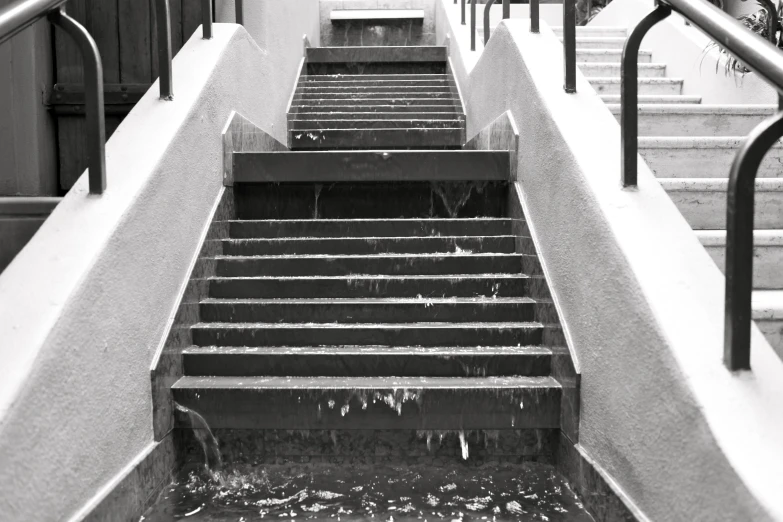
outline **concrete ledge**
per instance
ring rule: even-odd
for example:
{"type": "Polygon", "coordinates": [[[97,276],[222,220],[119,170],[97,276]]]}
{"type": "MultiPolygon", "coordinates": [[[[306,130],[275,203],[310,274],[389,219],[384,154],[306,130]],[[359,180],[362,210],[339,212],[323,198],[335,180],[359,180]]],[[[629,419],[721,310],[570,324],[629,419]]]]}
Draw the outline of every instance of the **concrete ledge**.
{"type": "Polygon", "coordinates": [[[367,20],[379,21],[388,20],[424,20],[424,9],[342,9],[338,10],[336,9],[331,11],[330,16],[331,22],[340,21],[367,20]]]}

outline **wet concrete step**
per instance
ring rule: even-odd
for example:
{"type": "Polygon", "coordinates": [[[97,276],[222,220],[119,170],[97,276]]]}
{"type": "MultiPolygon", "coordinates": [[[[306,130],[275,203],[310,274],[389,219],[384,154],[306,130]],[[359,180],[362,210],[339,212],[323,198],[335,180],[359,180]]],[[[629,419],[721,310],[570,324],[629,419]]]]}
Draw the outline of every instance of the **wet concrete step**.
{"type": "MultiPolygon", "coordinates": [[[[304,114],[313,113],[431,113],[447,113],[464,116],[452,100],[435,100],[427,104],[414,104],[408,105],[396,103],[392,99],[387,103],[371,103],[364,101],[354,104],[299,104],[292,107],[292,112],[288,114],[289,119],[294,117],[302,118],[304,114]]],[[[410,117],[408,114],[402,117],[410,117]]]]}
{"type": "Polygon", "coordinates": [[[320,95],[327,97],[342,94],[357,95],[373,95],[377,93],[389,93],[393,95],[404,97],[409,94],[430,93],[452,93],[451,87],[444,82],[424,82],[419,85],[406,85],[399,82],[373,82],[379,85],[368,85],[364,82],[317,82],[309,82],[304,84],[299,84],[295,91],[295,96],[320,95]]]}
{"type": "Polygon", "coordinates": [[[465,377],[461,378],[413,377],[189,377],[181,378],[172,388],[173,397],[178,403],[199,412],[212,428],[263,429],[409,429],[423,430],[557,428],[559,424],[561,387],[552,377],[465,377]]]}
{"type": "Polygon", "coordinates": [[[393,148],[410,149],[448,148],[458,148],[462,143],[464,130],[461,126],[454,128],[380,128],[364,129],[360,128],[348,129],[302,129],[291,132],[290,145],[291,150],[347,150],[393,148]]]}
{"type": "MultiPolygon", "coordinates": [[[[371,129],[391,129],[395,128],[406,129],[417,129],[426,128],[430,129],[445,128],[464,128],[464,119],[453,117],[449,119],[430,119],[426,118],[414,119],[387,119],[381,117],[366,118],[330,119],[324,118],[317,120],[303,119],[289,120],[289,131],[293,132],[305,130],[354,129],[366,130],[371,129]]],[[[329,118],[335,117],[329,114],[329,118]]]]}
{"type": "MultiPolygon", "coordinates": [[[[576,39],[576,45],[577,49],[617,49],[622,50],[626,40],[626,36],[591,36],[577,34],[576,39]]],[[[561,36],[559,41],[563,41],[562,36],[561,36]]]]}
{"type": "Polygon", "coordinates": [[[316,182],[337,181],[344,182],[417,181],[507,181],[510,175],[510,154],[505,151],[430,150],[426,151],[406,150],[376,150],[372,151],[325,151],[246,153],[234,153],[234,182],[316,182]]]}
{"type": "MultiPolygon", "coordinates": [[[[642,95],[640,94],[638,98],[639,104],[696,104],[701,103],[701,96],[685,95],[642,95]]],[[[620,94],[601,94],[600,97],[606,104],[615,104],[620,103],[620,94]]]]}
{"type": "Polygon", "coordinates": [[[348,111],[306,112],[292,113],[288,115],[289,129],[295,129],[305,124],[308,120],[320,124],[322,120],[336,121],[345,120],[380,120],[394,124],[394,120],[416,121],[439,120],[457,121],[456,125],[464,125],[465,115],[458,112],[454,109],[442,108],[441,111],[417,112],[394,111],[390,112],[368,110],[363,112],[355,111],[348,111]]]}
{"type": "Polygon", "coordinates": [[[275,276],[299,276],[306,275],[317,276],[363,274],[410,275],[475,274],[504,273],[521,273],[524,254],[504,254],[490,253],[486,254],[393,254],[362,256],[257,256],[253,257],[227,256],[217,257],[216,275],[224,277],[275,276]]]}
{"type": "Polygon", "coordinates": [[[351,82],[355,81],[364,82],[384,81],[386,82],[401,81],[406,82],[429,81],[450,81],[449,75],[445,74],[341,74],[327,75],[322,74],[318,75],[302,75],[300,78],[300,84],[314,82],[351,82]]]}
{"type": "MultiPolygon", "coordinates": [[[[679,78],[651,78],[639,78],[638,83],[639,95],[676,95],[681,93],[683,80],[679,78]]],[[[587,79],[598,94],[619,94],[621,81],[620,77],[592,77],[587,79]]]]}
{"type": "MultiPolygon", "coordinates": [[[[770,105],[705,105],[701,104],[668,106],[670,105],[638,105],[639,134],[643,136],[661,136],[665,137],[682,136],[745,136],[766,117],[774,113],[775,107],[770,105]]],[[[609,104],[609,108],[619,121],[621,112],[620,104],[609,104]]],[[[673,159],[674,164],[678,164],[679,160],[673,159]]]]}
{"type": "MultiPolygon", "coordinates": [[[[754,230],[753,286],[757,289],[763,289],[774,290],[783,289],[783,230],[754,230]]],[[[697,236],[707,251],[721,270],[725,272],[726,230],[698,230],[697,236]]]]}
{"type": "Polygon", "coordinates": [[[515,220],[506,218],[470,218],[466,219],[325,219],[299,220],[237,220],[228,222],[230,238],[275,238],[288,237],[325,238],[402,237],[462,236],[503,236],[510,235],[515,220]]]}
{"type": "MultiPolygon", "coordinates": [[[[728,178],[731,165],[746,136],[708,137],[639,137],[639,152],[658,178],[728,178]]],[[[783,178],[783,145],[777,144],[769,150],[762,161],[757,174],[758,178],[783,178]]]]}
{"type": "MultiPolygon", "coordinates": [[[[622,54],[622,49],[576,49],[576,62],[607,62],[620,63],[622,54]]],[[[639,50],[638,61],[640,63],[650,63],[652,59],[652,52],[648,50],[639,50]]]]}
{"type": "MultiPolygon", "coordinates": [[[[620,77],[621,67],[619,62],[613,63],[586,62],[582,63],[577,63],[577,65],[585,77],[620,77]]],[[[639,77],[664,77],[666,70],[666,64],[662,63],[638,63],[638,70],[639,77]]]]}
{"type": "Polygon", "coordinates": [[[311,347],[193,347],[183,350],[184,373],[190,376],[253,376],[306,377],[311,375],[346,377],[458,377],[481,376],[549,376],[551,369],[551,350],[536,346],[512,347],[465,347],[459,346],[415,347],[341,346],[311,347]]]}
{"type": "Polygon", "coordinates": [[[493,323],[452,323],[434,322],[374,324],[352,323],[348,324],[326,323],[255,323],[198,323],[191,328],[193,343],[200,346],[322,346],[345,345],[408,346],[440,346],[444,345],[465,346],[508,346],[537,345],[541,343],[543,327],[540,323],[529,322],[493,323]]]}
{"type": "MultiPolygon", "coordinates": [[[[728,179],[676,178],[678,179],[658,179],[662,185],[692,228],[699,230],[721,230],[726,228],[726,204],[728,179]]],[[[755,209],[755,218],[754,225],[756,229],[783,229],[783,178],[760,178],[756,180],[755,209]]],[[[728,170],[729,165],[723,167],[728,170]]]]}
{"type": "Polygon", "coordinates": [[[528,295],[530,282],[535,279],[523,274],[477,274],[468,275],[417,276],[413,275],[397,276],[352,275],[336,276],[268,277],[252,277],[230,278],[216,277],[208,280],[210,297],[217,298],[308,298],[314,296],[320,296],[334,298],[413,298],[418,296],[431,297],[476,297],[480,296],[517,297],[528,295]]]}
{"type": "Polygon", "coordinates": [[[354,102],[365,100],[375,100],[398,99],[402,101],[407,100],[440,99],[458,100],[448,87],[428,88],[412,88],[406,89],[400,88],[390,89],[381,87],[379,88],[353,89],[311,89],[297,90],[292,99],[293,104],[296,105],[314,100],[321,102],[335,100],[350,100],[354,102]]]}
{"type": "MultiPolygon", "coordinates": [[[[439,76],[438,79],[432,79],[428,80],[422,79],[416,80],[394,79],[357,79],[345,80],[333,79],[324,81],[315,79],[307,80],[301,80],[297,87],[297,91],[301,91],[313,89],[333,90],[348,89],[386,89],[394,91],[398,88],[403,89],[418,89],[431,87],[440,88],[456,88],[455,84],[445,76],[439,76]]],[[[354,78],[363,78],[360,76],[354,78]]],[[[317,76],[313,78],[321,78],[317,76]]]]}
{"type": "Polygon", "coordinates": [[[410,237],[368,237],[346,238],[341,237],[321,238],[287,238],[263,239],[228,239],[220,241],[224,255],[253,256],[258,255],[364,255],[390,253],[394,254],[453,253],[461,252],[472,253],[514,253],[516,246],[516,236],[508,236],[410,237]]]}
{"type": "Polygon", "coordinates": [[[446,46],[381,46],[349,47],[312,47],[306,49],[306,60],[308,64],[335,63],[360,63],[373,62],[396,63],[433,62],[446,62],[448,55],[446,46]]]}
{"type": "Polygon", "coordinates": [[[378,96],[370,97],[355,98],[350,96],[344,97],[318,98],[310,97],[303,99],[298,97],[293,100],[292,111],[299,112],[301,107],[320,107],[319,111],[324,112],[324,107],[341,106],[385,106],[398,107],[413,107],[420,111],[419,106],[431,106],[452,107],[456,110],[458,106],[459,100],[451,95],[440,97],[436,96],[414,97],[409,96],[403,97],[387,96],[380,94],[378,96]]]}
{"type": "Polygon", "coordinates": [[[472,298],[341,298],[328,297],[317,299],[204,299],[199,304],[201,320],[205,322],[232,323],[270,322],[287,323],[325,323],[338,322],[342,324],[373,323],[464,322],[474,323],[487,321],[498,322],[532,321],[535,317],[536,301],[523,297],[501,298],[494,297],[472,298]]]}

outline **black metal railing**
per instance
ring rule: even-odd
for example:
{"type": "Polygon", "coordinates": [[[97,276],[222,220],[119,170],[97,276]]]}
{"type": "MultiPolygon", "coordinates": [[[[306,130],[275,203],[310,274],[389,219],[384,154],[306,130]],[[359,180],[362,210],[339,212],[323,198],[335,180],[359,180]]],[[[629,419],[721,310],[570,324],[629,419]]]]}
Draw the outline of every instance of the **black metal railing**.
{"type": "MultiPolygon", "coordinates": [[[[490,9],[494,4],[496,0],[488,0],[485,5],[484,14],[484,43],[485,47],[490,37],[490,9]]],[[[503,7],[502,16],[503,19],[510,19],[510,0],[503,0],[502,7],[503,7]]]]}
{"type": "MultiPolygon", "coordinates": [[[[732,164],[728,180],[727,207],[726,261],[725,272],[726,285],[725,298],[724,363],[730,371],[750,370],[751,311],[751,299],[753,287],[753,243],[755,180],[760,163],[769,149],[783,134],[783,111],[779,111],[758,125],[748,136],[741,146],[732,164]]],[[[701,0],[659,0],[655,9],[636,26],[627,40],[623,52],[621,66],[621,181],[623,187],[636,187],[638,174],[638,52],[643,37],[655,24],[668,17],[672,11],[677,12],[724,48],[729,53],[778,91],[779,97],[783,91],[783,54],[776,46],[747,29],[736,20],[708,2],[701,0]]]]}
{"type": "MultiPolygon", "coordinates": [[[[563,0],[563,25],[562,29],[563,33],[564,69],[564,90],[568,93],[576,93],[576,0],[563,0]]],[[[540,0],[530,0],[530,31],[533,33],[539,33],[540,29],[540,0]]]]}
{"type": "Polygon", "coordinates": [[[471,44],[471,51],[476,51],[476,4],[477,0],[471,0],[471,17],[470,22],[471,44]]]}
{"type": "Polygon", "coordinates": [[[461,25],[466,25],[466,0],[461,0],[461,25]]]}

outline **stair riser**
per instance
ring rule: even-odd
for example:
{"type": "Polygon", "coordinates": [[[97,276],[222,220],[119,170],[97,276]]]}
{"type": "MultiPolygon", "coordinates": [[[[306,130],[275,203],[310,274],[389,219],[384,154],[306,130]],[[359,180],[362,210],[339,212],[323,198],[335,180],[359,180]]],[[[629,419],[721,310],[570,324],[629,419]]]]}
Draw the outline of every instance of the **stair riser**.
{"type": "Polygon", "coordinates": [[[428,389],[401,405],[400,414],[385,401],[385,397],[402,397],[402,390],[378,390],[379,397],[374,400],[374,390],[368,390],[366,398],[361,398],[362,392],[358,390],[264,390],[256,391],[209,389],[173,389],[173,398],[178,403],[199,412],[211,428],[304,430],[311,429],[413,429],[428,430],[553,428],[559,426],[560,388],[522,389],[506,392],[494,389],[454,390],[428,389]],[[349,409],[344,416],[340,410],[346,403],[349,409]]]}
{"type": "MultiPolygon", "coordinates": [[[[745,136],[759,123],[763,120],[764,116],[747,116],[724,114],[651,114],[639,113],[639,135],[644,136],[721,136],[745,136]]],[[[615,114],[618,123],[620,119],[620,114],[615,114]]]]}
{"type": "MultiPolygon", "coordinates": [[[[672,82],[668,81],[650,81],[640,80],[638,92],[641,95],[676,95],[681,93],[682,84],[678,81],[672,82]]],[[[620,94],[620,81],[614,82],[603,81],[593,78],[590,80],[590,83],[598,94],[620,94]]]]}
{"type": "Polygon", "coordinates": [[[394,112],[372,111],[363,112],[353,111],[309,112],[298,113],[288,116],[289,126],[293,124],[301,127],[305,121],[318,124],[322,120],[370,120],[381,119],[391,124],[396,120],[407,120],[411,121],[422,120],[449,120],[459,122],[454,126],[460,126],[465,120],[465,116],[456,112],[454,109],[443,108],[440,112],[408,112],[400,111],[394,112]]]}
{"type": "Polygon", "coordinates": [[[410,91],[392,90],[379,90],[367,92],[360,92],[350,91],[346,92],[334,90],[324,91],[309,91],[301,93],[297,92],[294,96],[292,101],[295,105],[309,102],[311,100],[348,100],[353,103],[364,100],[385,99],[415,100],[426,99],[454,99],[454,94],[448,89],[435,89],[433,90],[410,91]]]}
{"type": "Polygon", "coordinates": [[[434,100],[430,103],[422,104],[395,104],[391,101],[378,103],[368,102],[366,100],[361,103],[323,104],[313,104],[295,105],[296,117],[301,118],[303,114],[331,112],[332,113],[387,113],[392,112],[400,114],[404,118],[410,118],[409,113],[442,113],[444,112],[456,115],[465,116],[457,111],[455,103],[451,101],[438,100],[434,100]]]}
{"type": "MultiPolygon", "coordinates": [[[[374,106],[394,107],[395,111],[399,107],[412,107],[414,111],[425,111],[421,106],[430,106],[439,107],[438,111],[443,111],[443,107],[451,107],[455,109],[459,104],[459,100],[449,96],[392,97],[381,95],[381,96],[357,98],[350,97],[342,98],[308,98],[304,99],[298,98],[294,99],[292,104],[297,112],[301,112],[305,107],[316,107],[318,112],[323,112],[328,107],[340,107],[340,110],[353,110],[348,108],[353,106],[357,107],[374,106]]],[[[367,109],[356,109],[361,113],[367,109]]]]}
{"type": "MultiPolygon", "coordinates": [[[[585,77],[620,77],[620,62],[613,64],[588,64],[590,63],[577,64],[585,77]]],[[[638,67],[639,77],[643,78],[658,77],[664,77],[666,70],[665,66],[645,67],[638,67]]]]}
{"type": "Polygon", "coordinates": [[[515,238],[511,236],[490,236],[477,238],[450,238],[446,237],[381,239],[372,238],[339,239],[255,240],[231,240],[223,241],[223,254],[228,255],[252,256],[257,255],[363,255],[389,253],[447,253],[467,250],[476,253],[515,253],[515,238]]]}
{"type": "MultiPolygon", "coordinates": [[[[592,52],[588,50],[581,50],[577,49],[576,54],[576,62],[592,62],[615,63],[621,63],[621,51],[617,50],[614,52],[605,53],[599,52],[594,52],[601,50],[596,50],[592,52]]],[[[652,55],[648,52],[640,52],[638,58],[638,63],[650,63],[652,60],[652,55]]]]}
{"type": "Polygon", "coordinates": [[[401,323],[430,322],[525,322],[534,321],[536,303],[469,303],[429,304],[425,298],[419,303],[384,303],[342,304],[331,301],[321,304],[302,304],[280,303],[275,304],[241,303],[234,302],[230,304],[209,302],[200,304],[200,317],[203,322],[240,322],[325,323],[337,322],[346,324],[357,323],[401,323]]]}
{"type": "Polygon", "coordinates": [[[439,129],[415,128],[413,129],[353,129],[294,131],[290,133],[291,150],[315,150],[336,149],[345,150],[368,149],[400,149],[457,148],[462,144],[463,128],[445,128],[439,129]]]}
{"type": "Polygon", "coordinates": [[[464,128],[464,120],[455,118],[442,119],[424,118],[418,120],[398,119],[387,119],[382,118],[350,119],[322,119],[318,121],[309,120],[297,121],[289,121],[289,130],[293,132],[314,130],[343,129],[371,130],[397,128],[403,129],[407,128],[424,129],[453,128],[464,128]]]}
{"type": "Polygon", "coordinates": [[[591,35],[588,37],[580,37],[578,34],[576,44],[577,50],[592,49],[615,49],[622,50],[625,42],[625,38],[605,37],[595,37],[591,35]]]}
{"type": "MultiPolygon", "coordinates": [[[[726,228],[726,192],[703,192],[689,191],[675,192],[669,191],[670,196],[693,229],[722,230],[726,228]]],[[[756,229],[783,229],[783,198],[780,192],[757,192],[755,198],[755,220],[754,224],[756,229]]]]}
{"type": "MultiPolygon", "coordinates": [[[[693,104],[701,102],[701,98],[697,96],[683,95],[647,95],[639,97],[639,104],[693,104]]],[[[616,104],[620,103],[620,94],[601,94],[600,96],[603,101],[608,104],[616,104]]]]}
{"type": "Polygon", "coordinates": [[[512,220],[477,220],[407,220],[343,221],[315,220],[289,221],[231,221],[229,232],[232,238],[328,237],[334,238],[389,237],[403,237],[412,236],[421,237],[444,236],[491,236],[510,235],[512,231],[512,220]]]}
{"type": "Polygon", "coordinates": [[[471,297],[478,296],[519,297],[527,295],[529,279],[521,277],[517,278],[455,278],[436,279],[390,279],[386,278],[324,279],[312,278],[275,280],[277,279],[231,279],[213,280],[210,284],[209,297],[220,298],[306,298],[316,296],[326,296],[334,298],[358,298],[393,297],[412,298],[421,295],[427,297],[471,297]]]}
{"type": "Polygon", "coordinates": [[[361,62],[347,63],[307,63],[307,73],[310,77],[322,75],[366,75],[371,76],[392,74],[397,75],[403,74],[418,75],[446,75],[446,66],[445,62],[399,63],[382,62],[378,63],[361,62]]]}
{"type": "Polygon", "coordinates": [[[325,353],[308,355],[197,355],[185,353],[184,358],[184,370],[187,375],[198,376],[220,375],[225,376],[254,376],[259,375],[289,377],[320,375],[325,376],[363,376],[394,377],[398,376],[429,377],[460,377],[478,375],[485,376],[548,376],[551,369],[551,355],[506,355],[500,354],[488,356],[430,356],[421,354],[389,353],[382,355],[370,355],[352,354],[348,356],[325,353]]]}
{"type": "Polygon", "coordinates": [[[333,95],[349,95],[360,96],[364,95],[373,96],[377,93],[392,93],[396,96],[405,97],[409,94],[434,93],[442,93],[451,94],[452,89],[447,83],[437,83],[418,85],[402,85],[394,83],[375,85],[351,84],[345,85],[332,82],[326,82],[326,84],[311,85],[307,84],[298,86],[295,92],[295,96],[308,96],[329,97],[333,95]]]}
{"type": "MultiPolygon", "coordinates": [[[[731,166],[738,151],[728,148],[645,148],[641,143],[638,151],[658,178],[728,178],[731,166]]],[[[762,161],[757,176],[763,178],[783,177],[783,169],[780,164],[783,160],[783,149],[775,148],[770,150],[762,161]]]]}
{"type": "MultiPolygon", "coordinates": [[[[627,37],[628,31],[624,28],[615,28],[611,27],[603,28],[597,27],[583,26],[581,27],[576,27],[576,33],[577,37],[581,36],[600,37],[627,37]]],[[[563,33],[562,27],[555,27],[551,29],[558,37],[562,37],[563,33]]]]}
{"type": "MultiPolygon", "coordinates": [[[[783,289],[783,246],[754,246],[753,273],[753,284],[755,289],[783,289]]],[[[706,246],[705,248],[718,266],[721,271],[725,272],[725,246],[706,246]]]]}
{"type": "Polygon", "coordinates": [[[224,277],[284,276],[350,275],[354,274],[425,275],[474,274],[492,274],[521,273],[522,256],[507,256],[503,257],[479,256],[408,257],[401,256],[380,258],[340,258],[306,257],[276,258],[220,259],[217,265],[217,275],[224,277]]]}
{"type": "Polygon", "coordinates": [[[487,326],[443,328],[432,328],[425,326],[414,326],[394,328],[388,327],[369,327],[357,328],[345,327],[313,328],[292,326],[271,328],[207,327],[192,327],[193,342],[198,346],[365,346],[519,346],[537,345],[541,343],[542,329],[538,327],[493,327],[487,326]]]}
{"type": "Polygon", "coordinates": [[[297,87],[297,92],[310,89],[324,89],[328,90],[335,89],[370,89],[374,90],[383,89],[387,89],[394,90],[398,88],[404,89],[441,88],[452,88],[454,83],[445,78],[436,80],[365,80],[358,77],[354,80],[330,80],[326,81],[310,80],[304,80],[299,83],[297,87]]]}
{"type": "Polygon", "coordinates": [[[393,81],[412,82],[416,82],[449,81],[449,76],[445,74],[382,74],[374,75],[370,74],[354,75],[341,74],[332,76],[324,75],[304,75],[300,78],[300,82],[307,84],[311,82],[341,82],[354,81],[371,82],[376,81],[389,82],[393,81]]]}

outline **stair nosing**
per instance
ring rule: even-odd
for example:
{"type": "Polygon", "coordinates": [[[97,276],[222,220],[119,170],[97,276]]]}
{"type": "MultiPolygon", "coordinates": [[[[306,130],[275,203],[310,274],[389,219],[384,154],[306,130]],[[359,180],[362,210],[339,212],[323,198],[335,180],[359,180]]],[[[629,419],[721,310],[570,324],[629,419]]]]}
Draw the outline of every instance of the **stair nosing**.
{"type": "Polygon", "coordinates": [[[334,389],[350,388],[355,389],[462,389],[468,391],[478,389],[495,389],[542,388],[561,389],[560,383],[551,376],[533,377],[520,376],[516,377],[267,377],[255,376],[233,377],[208,377],[184,376],[172,385],[172,389],[206,388],[211,389],[311,389],[315,388],[334,389]]]}

